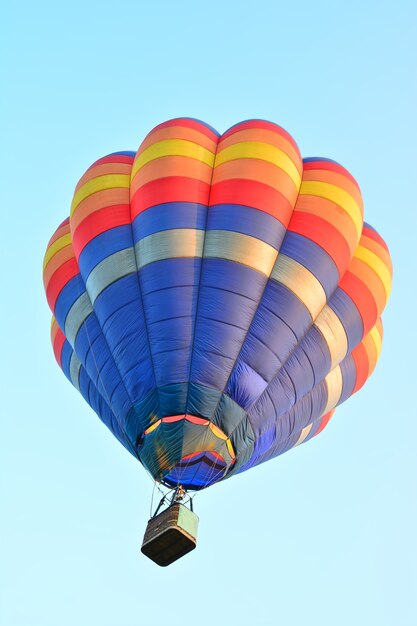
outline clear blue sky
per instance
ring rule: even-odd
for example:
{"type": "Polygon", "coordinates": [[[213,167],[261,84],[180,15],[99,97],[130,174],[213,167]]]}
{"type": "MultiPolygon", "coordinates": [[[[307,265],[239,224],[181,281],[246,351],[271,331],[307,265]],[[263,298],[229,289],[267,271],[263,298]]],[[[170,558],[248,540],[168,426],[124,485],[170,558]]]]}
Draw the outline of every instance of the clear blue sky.
{"type": "Polygon", "coordinates": [[[3,4],[0,39],[2,48],[1,180],[1,409],[0,626],[133,626],[225,623],[243,626],[414,626],[417,622],[416,462],[417,412],[415,407],[416,297],[416,80],[416,4],[411,1],[292,2],[188,1],[10,2],[3,4]],[[44,247],[57,224],[67,216],[74,186],[90,162],[107,153],[136,147],[155,124],[178,115],[198,117],[222,131],[244,118],[259,117],[278,122],[294,136],[304,156],[328,156],[347,166],[360,183],[365,201],[365,216],[389,242],[395,268],[394,289],[384,317],[385,341],[378,369],[365,388],[339,409],[326,431],[307,445],[198,495],[195,502],[201,520],[198,550],[167,569],[160,569],[138,553],[149,510],[152,484],[145,472],[108,432],[61,373],[54,360],[49,341],[50,314],[44,296],[41,275],[44,247]]]}

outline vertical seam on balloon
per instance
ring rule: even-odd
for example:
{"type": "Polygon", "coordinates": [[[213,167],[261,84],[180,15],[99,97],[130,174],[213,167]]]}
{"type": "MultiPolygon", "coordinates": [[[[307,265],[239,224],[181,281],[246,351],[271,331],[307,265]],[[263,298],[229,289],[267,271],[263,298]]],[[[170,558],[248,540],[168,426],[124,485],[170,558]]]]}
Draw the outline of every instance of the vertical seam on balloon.
{"type": "MultiPolygon", "coordinates": [[[[194,349],[196,332],[201,290],[201,282],[203,274],[204,253],[205,249],[207,229],[210,205],[210,200],[211,196],[215,162],[219,143],[221,136],[220,134],[217,139],[216,150],[214,155],[212,169],[210,179],[209,192],[207,200],[207,207],[204,230],[203,243],[201,257],[200,269],[196,305],[194,319],[194,323],[192,340],[190,354],[190,361],[188,375],[188,379],[187,394],[185,404],[185,412],[188,413],[188,406],[190,393],[192,368],[194,356],[194,349]]],[[[187,467],[186,463],[185,470],[187,467]]]]}

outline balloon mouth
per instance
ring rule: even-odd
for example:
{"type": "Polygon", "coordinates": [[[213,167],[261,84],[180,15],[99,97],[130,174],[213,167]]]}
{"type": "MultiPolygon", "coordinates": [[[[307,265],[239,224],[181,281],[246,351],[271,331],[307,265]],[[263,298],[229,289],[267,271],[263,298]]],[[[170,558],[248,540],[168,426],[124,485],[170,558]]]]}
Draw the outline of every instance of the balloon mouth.
{"type": "Polygon", "coordinates": [[[219,428],[207,419],[188,414],[167,416],[153,423],[149,428],[145,430],[138,450],[139,458],[155,479],[169,487],[174,487],[181,485],[188,490],[201,490],[221,480],[235,461],[235,454],[233,446],[228,436],[219,428]]]}
{"type": "Polygon", "coordinates": [[[209,486],[220,480],[224,475],[228,467],[226,462],[221,455],[213,451],[203,451],[194,453],[183,457],[163,478],[163,482],[166,486],[173,487],[180,485],[187,490],[199,490],[209,486]]]}

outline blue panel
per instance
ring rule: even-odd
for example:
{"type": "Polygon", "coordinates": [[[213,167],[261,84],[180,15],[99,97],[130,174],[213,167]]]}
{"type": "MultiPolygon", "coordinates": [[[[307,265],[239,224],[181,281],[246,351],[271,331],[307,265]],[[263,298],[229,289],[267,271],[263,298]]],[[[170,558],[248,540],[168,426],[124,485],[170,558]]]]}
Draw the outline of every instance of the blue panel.
{"type": "Polygon", "coordinates": [[[209,215],[207,225],[207,230],[225,230],[242,233],[259,239],[267,243],[278,250],[284,237],[286,230],[284,226],[274,217],[263,211],[242,205],[230,204],[218,204],[210,207],[209,215]]]}
{"type": "Polygon", "coordinates": [[[342,362],[340,365],[341,370],[343,379],[342,393],[338,403],[338,406],[351,396],[356,383],[356,366],[353,357],[349,354],[342,362]]]}
{"type": "Polygon", "coordinates": [[[289,309],[299,308],[304,324],[311,320],[309,315],[305,318],[305,307],[287,288],[280,286],[276,289],[268,284],[264,297],[261,302],[249,331],[241,352],[240,358],[258,372],[265,380],[270,381],[277,372],[297,344],[296,336],[287,323],[284,322],[278,314],[281,308],[285,315],[286,302],[289,309]],[[276,312],[271,311],[266,305],[272,306],[271,289],[279,296],[274,304],[276,312]]]}
{"type": "MultiPolygon", "coordinates": [[[[285,364],[284,368],[290,379],[294,388],[296,396],[296,401],[304,395],[308,391],[314,387],[314,372],[310,361],[303,350],[296,350],[289,358],[285,364]]],[[[281,372],[279,376],[283,376],[281,372]]],[[[289,410],[290,406],[286,408],[289,410]]]]}
{"type": "Polygon", "coordinates": [[[113,410],[122,420],[131,407],[131,402],[121,381],[120,376],[114,366],[114,362],[106,344],[100,328],[94,315],[90,315],[81,327],[77,335],[75,346],[75,350],[77,355],[83,364],[89,376],[97,385],[100,393],[111,398],[111,404],[113,410]],[[113,365],[113,369],[109,371],[110,376],[109,380],[105,377],[108,371],[102,369],[103,361],[113,365]],[[96,353],[91,354],[91,345],[95,346],[96,351],[100,348],[96,358],[96,353]],[[100,372],[100,383],[97,382],[100,372]]]}
{"type": "Polygon", "coordinates": [[[270,424],[269,428],[265,429],[262,433],[257,436],[253,452],[248,462],[246,463],[240,468],[238,473],[241,473],[252,467],[257,464],[257,460],[262,457],[265,452],[269,450],[275,440],[275,426],[270,424]]]}
{"type": "Polygon", "coordinates": [[[265,276],[249,267],[233,262],[218,258],[204,258],[203,265],[202,288],[209,286],[219,288],[220,284],[222,289],[240,294],[257,303],[263,291],[265,283],[265,276]]]}
{"type": "MultiPolygon", "coordinates": [[[[279,317],[292,331],[297,338],[297,340],[301,340],[312,323],[312,318],[307,308],[301,300],[286,287],[280,283],[270,280],[268,283],[263,296],[261,305],[279,317]]],[[[275,353],[282,358],[286,358],[281,356],[279,350],[275,353]]],[[[285,348],[283,352],[288,353],[285,348]]],[[[267,339],[264,343],[268,343],[267,339]]]]}
{"type": "Polygon", "coordinates": [[[169,259],[149,264],[143,267],[140,272],[141,287],[143,296],[153,292],[177,286],[198,284],[200,274],[201,262],[201,258],[179,258],[177,259],[169,259]]]}
{"type": "Polygon", "coordinates": [[[331,159],[320,157],[309,157],[307,158],[303,158],[303,163],[313,162],[315,161],[322,162],[326,162],[333,163],[337,165],[341,165],[338,162],[331,159]]]}
{"type": "Polygon", "coordinates": [[[70,363],[73,352],[72,348],[68,341],[66,340],[63,345],[61,356],[61,367],[65,375],[71,382],[70,369],[70,363]]]}
{"type": "Polygon", "coordinates": [[[65,320],[70,309],[74,303],[85,291],[85,286],[80,274],[77,274],[64,286],[59,295],[56,302],[54,314],[57,321],[61,329],[65,329],[65,320]]]}
{"type": "Polygon", "coordinates": [[[114,152],[109,154],[108,156],[120,155],[133,157],[133,159],[136,155],[136,152],[134,151],[117,151],[119,152],[114,152]]]}
{"type": "Polygon", "coordinates": [[[155,381],[152,361],[150,355],[148,338],[142,306],[142,301],[136,274],[132,274],[118,280],[105,289],[98,297],[95,302],[94,308],[116,366],[120,373],[130,398],[133,403],[143,399],[155,386],[155,381]]]}
{"type": "Polygon", "coordinates": [[[132,247],[133,244],[130,225],[124,225],[107,230],[94,238],[85,246],[80,255],[78,263],[80,269],[85,281],[94,267],[107,257],[121,250],[132,247]]]}
{"type": "Polygon", "coordinates": [[[296,399],[294,384],[292,380],[286,371],[282,370],[277,377],[272,380],[258,402],[252,406],[248,413],[248,416],[256,436],[267,427],[268,422],[275,423],[277,419],[288,411],[291,406],[295,403],[296,399]],[[272,403],[273,410],[269,409],[264,406],[267,396],[269,399],[267,404],[272,403]]]}
{"type": "Polygon", "coordinates": [[[350,352],[353,348],[359,344],[363,337],[363,322],[360,314],[352,299],[341,289],[337,289],[335,293],[328,304],[340,319],[345,330],[348,340],[348,352],[350,352]]]}
{"type": "Polygon", "coordinates": [[[336,288],[339,280],[339,275],[337,267],[333,260],[323,248],[306,237],[297,233],[288,231],[283,242],[280,252],[300,263],[310,271],[321,283],[328,299],[336,288]]]}
{"type": "Polygon", "coordinates": [[[164,482],[176,487],[179,483],[186,489],[198,490],[216,482],[222,477],[226,469],[226,463],[222,460],[217,458],[209,452],[203,452],[194,458],[179,463],[172,469],[170,473],[164,476],[164,482]]]}
{"type": "Polygon", "coordinates": [[[323,336],[315,326],[312,326],[302,341],[296,349],[294,354],[296,355],[303,351],[308,358],[313,371],[314,377],[313,384],[316,384],[325,377],[330,370],[331,364],[331,355],[327,344],[323,336]]]}
{"type": "Polygon", "coordinates": [[[159,387],[170,384],[187,382],[189,378],[192,344],[201,260],[192,258],[181,259],[181,263],[165,261],[156,262],[144,267],[140,274],[143,296],[144,307],[150,344],[152,348],[152,357],[155,373],[156,385],[159,387]],[[160,280],[163,274],[164,278],[160,280]]]}
{"type": "Polygon", "coordinates": [[[135,243],[144,238],[154,233],[170,229],[185,228],[205,230],[207,207],[204,205],[188,202],[172,202],[154,206],[142,212],[132,221],[133,237],[135,243]]]}
{"type": "Polygon", "coordinates": [[[254,370],[248,365],[240,360],[238,360],[229,379],[225,392],[238,404],[246,411],[253,404],[266,388],[268,383],[254,370]]]}

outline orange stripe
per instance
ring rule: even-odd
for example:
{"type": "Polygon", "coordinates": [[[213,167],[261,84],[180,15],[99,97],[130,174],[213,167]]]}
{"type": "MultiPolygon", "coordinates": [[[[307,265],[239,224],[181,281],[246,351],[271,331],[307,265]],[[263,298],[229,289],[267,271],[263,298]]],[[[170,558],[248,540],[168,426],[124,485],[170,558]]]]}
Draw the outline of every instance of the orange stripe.
{"type": "Polygon", "coordinates": [[[339,173],[327,170],[317,169],[313,170],[305,170],[303,173],[303,181],[317,181],[329,183],[345,190],[354,198],[360,207],[363,207],[363,200],[360,192],[358,188],[351,180],[339,173]]]}
{"type": "Polygon", "coordinates": [[[354,360],[356,369],[356,380],[352,395],[362,388],[369,376],[369,369],[370,371],[368,353],[362,341],[358,346],[355,347],[351,354],[354,360]]]}
{"type": "Polygon", "coordinates": [[[58,329],[58,331],[54,339],[53,345],[53,349],[55,357],[59,365],[60,366],[61,366],[62,360],[62,349],[64,344],[66,340],[66,338],[64,334],[61,330],[62,329],[58,329]]]}
{"type": "Polygon", "coordinates": [[[237,124],[233,126],[224,133],[222,137],[223,140],[244,130],[267,130],[283,137],[292,145],[297,152],[299,152],[297,144],[289,133],[277,124],[266,120],[252,119],[237,124]]]}
{"type": "Polygon", "coordinates": [[[94,212],[103,208],[115,205],[121,205],[125,204],[129,208],[129,189],[125,188],[114,188],[112,189],[102,190],[91,195],[81,202],[71,218],[71,227],[74,232],[84,219],[94,212]]]}
{"type": "Polygon", "coordinates": [[[71,244],[66,246],[57,252],[51,259],[48,263],[44,271],[43,276],[44,284],[48,284],[52,276],[58,268],[70,259],[74,257],[74,252],[71,244]]]}
{"type": "Polygon", "coordinates": [[[303,168],[301,156],[298,150],[284,137],[278,133],[270,130],[251,128],[239,131],[220,139],[218,148],[218,152],[234,144],[247,141],[254,141],[268,143],[278,148],[284,152],[290,157],[301,175],[303,171],[303,168]]]}
{"type": "Polygon", "coordinates": [[[56,336],[60,328],[55,318],[51,327],[51,341],[53,345],[56,336]]]}
{"type": "Polygon", "coordinates": [[[393,267],[391,258],[388,251],[379,243],[374,239],[363,234],[360,241],[362,245],[376,254],[382,261],[387,267],[392,277],[393,271],[393,267]]]}
{"type": "Polygon", "coordinates": [[[317,196],[307,195],[299,195],[296,205],[295,212],[300,211],[304,213],[309,213],[319,217],[331,224],[341,233],[349,247],[351,258],[359,242],[359,238],[355,224],[347,212],[342,209],[339,205],[329,200],[317,196]]]}
{"type": "Polygon", "coordinates": [[[138,156],[151,145],[157,142],[169,139],[182,139],[193,142],[204,147],[214,153],[216,150],[217,143],[201,132],[191,128],[183,126],[171,126],[161,129],[151,131],[141,144],[136,156],[138,156]]]}
{"type": "Polygon", "coordinates": [[[380,315],[385,307],[387,298],[385,289],[383,283],[376,272],[367,264],[354,256],[349,266],[349,271],[356,275],[360,280],[366,284],[371,293],[377,307],[378,315],[380,315]]]}
{"type": "Polygon", "coordinates": [[[378,359],[378,354],[376,346],[370,334],[368,334],[363,340],[363,344],[367,353],[369,364],[368,378],[370,377],[374,370],[376,366],[378,359]]]}
{"type": "Polygon", "coordinates": [[[88,181],[99,176],[111,174],[129,174],[132,168],[132,164],[128,163],[114,163],[110,163],[98,164],[98,165],[90,167],[80,179],[75,188],[74,193],[76,193],[80,187],[88,181]]]}
{"type": "Polygon", "coordinates": [[[142,167],[136,174],[131,182],[131,196],[133,196],[140,187],[154,180],[167,177],[182,176],[195,179],[210,184],[212,176],[212,168],[208,165],[196,159],[182,156],[165,156],[151,161],[142,167]]]}
{"type": "Polygon", "coordinates": [[[292,179],[282,170],[273,164],[266,161],[248,158],[229,161],[222,164],[214,168],[213,175],[213,185],[226,180],[233,179],[241,179],[257,181],[267,185],[275,189],[285,196],[292,205],[294,205],[298,195],[298,191],[292,179]]]}

